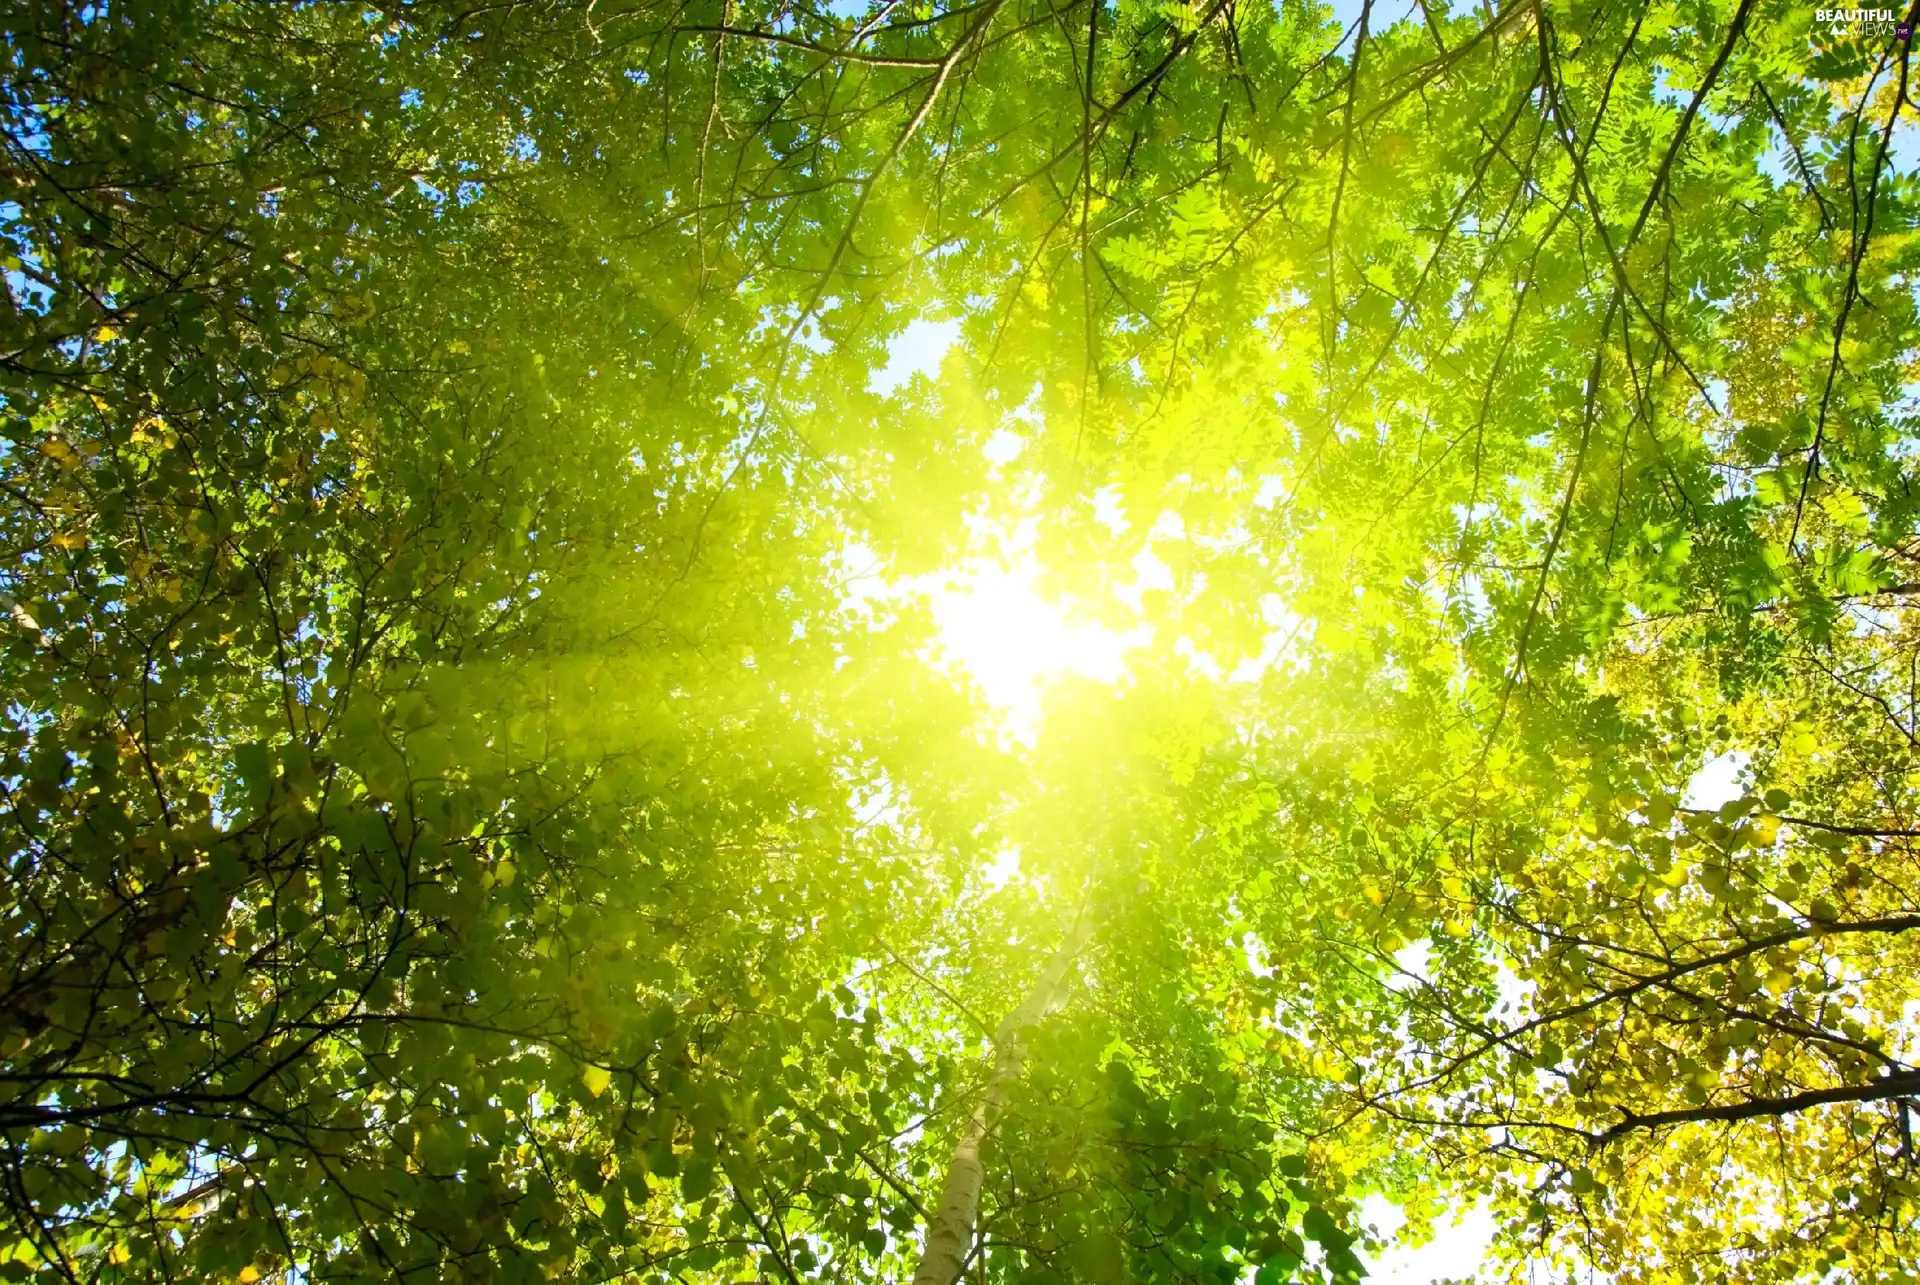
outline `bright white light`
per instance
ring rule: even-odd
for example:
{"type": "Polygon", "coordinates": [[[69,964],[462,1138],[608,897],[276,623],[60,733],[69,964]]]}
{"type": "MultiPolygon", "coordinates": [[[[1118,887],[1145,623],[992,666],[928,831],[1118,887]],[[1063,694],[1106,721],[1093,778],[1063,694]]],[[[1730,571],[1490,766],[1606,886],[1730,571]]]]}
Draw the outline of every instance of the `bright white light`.
{"type": "Polygon", "coordinates": [[[995,891],[1022,877],[1021,850],[1016,846],[1009,846],[996,854],[993,860],[981,873],[983,885],[989,891],[995,891]]]}
{"type": "MultiPolygon", "coordinates": [[[[1369,1267],[1369,1285],[1429,1285],[1436,1281],[1472,1278],[1483,1264],[1496,1231],[1491,1211],[1485,1204],[1463,1210],[1456,1209],[1452,1220],[1442,1217],[1434,1228],[1434,1236],[1427,1244],[1417,1247],[1396,1243],[1390,1244],[1369,1267]]],[[[1406,1221],[1401,1209],[1377,1193],[1363,1200],[1360,1211],[1362,1219],[1382,1233],[1392,1237],[1406,1221]]]]}
{"type": "Polygon", "coordinates": [[[1009,463],[1023,452],[1026,446],[1026,439],[1015,433],[1003,429],[995,432],[983,446],[982,452],[991,463],[998,465],[1009,463]]]}
{"type": "Polygon", "coordinates": [[[1744,751],[1730,751],[1707,761],[1690,779],[1681,801],[1683,807],[1706,810],[1717,809],[1741,796],[1743,791],[1738,778],[1751,760],[1751,755],[1744,751]]]}
{"type": "Polygon", "coordinates": [[[1116,597],[1136,612],[1144,611],[1144,594],[1150,591],[1166,591],[1172,589],[1175,583],[1170,567],[1149,548],[1142,548],[1130,561],[1136,577],[1131,585],[1115,585],[1113,590],[1116,597]]]}
{"type": "Polygon", "coordinates": [[[1109,684],[1124,674],[1126,651],[1145,642],[1150,632],[1144,624],[1121,633],[1090,622],[1074,622],[1037,589],[1033,567],[1016,563],[1012,568],[981,562],[949,575],[928,596],[942,651],[967,669],[989,703],[1002,713],[1009,731],[1025,740],[1036,726],[1045,678],[1070,672],[1109,684]]]}
{"type": "Polygon", "coordinates": [[[1385,984],[1391,989],[1400,990],[1412,989],[1424,982],[1431,983],[1433,955],[1431,939],[1421,938],[1401,948],[1393,957],[1395,963],[1401,971],[1389,978],[1385,984]]]}

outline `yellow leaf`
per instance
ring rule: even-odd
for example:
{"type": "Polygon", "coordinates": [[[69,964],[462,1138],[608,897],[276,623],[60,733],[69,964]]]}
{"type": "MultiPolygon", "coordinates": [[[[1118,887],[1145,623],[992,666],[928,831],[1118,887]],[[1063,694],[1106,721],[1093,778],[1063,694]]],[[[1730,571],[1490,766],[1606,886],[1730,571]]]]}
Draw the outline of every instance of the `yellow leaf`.
{"type": "Polygon", "coordinates": [[[584,1070],[581,1077],[585,1086],[593,1096],[598,1097],[604,1092],[611,1082],[611,1072],[605,1068],[589,1064],[584,1070]]]}

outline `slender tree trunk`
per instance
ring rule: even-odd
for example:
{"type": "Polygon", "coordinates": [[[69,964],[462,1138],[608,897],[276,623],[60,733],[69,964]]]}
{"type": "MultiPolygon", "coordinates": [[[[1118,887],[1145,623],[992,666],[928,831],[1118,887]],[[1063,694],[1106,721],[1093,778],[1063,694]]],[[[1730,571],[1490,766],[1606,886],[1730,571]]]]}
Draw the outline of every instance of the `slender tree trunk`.
{"type": "Polygon", "coordinates": [[[995,1034],[993,1063],[979,1102],[957,1143],[942,1185],[938,1206],[930,1219],[922,1257],[913,1279],[913,1285],[956,1285],[972,1249],[984,1176],[981,1148],[995,1130],[1010,1087],[1024,1074],[1026,1057],[1025,1036],[1031,1027],[1062,1006],[1068,993],[1068,970],[1086,942],[1087,934],[1083,927],[1055,953],[1047,968],[1020,1005],[1003,1020],[995,1034]]]}

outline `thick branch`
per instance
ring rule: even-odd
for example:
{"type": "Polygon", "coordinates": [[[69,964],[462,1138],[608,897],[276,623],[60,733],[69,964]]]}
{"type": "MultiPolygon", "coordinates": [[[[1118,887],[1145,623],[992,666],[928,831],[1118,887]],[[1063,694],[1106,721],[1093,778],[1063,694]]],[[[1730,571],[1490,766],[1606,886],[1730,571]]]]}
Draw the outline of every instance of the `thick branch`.
{"type": "Polygon", "coordinates": [[[1818,1106],[1844,1102],[1874,1101],[1911,1096],[1920,1092],[1920,1070],[1889,1075],[1865,1085],[1827,1088],[1774,1098],[1759,1098],[1731,1104],[1658,1112],[1642,1116],[1627,1113],[1620,1123],[1591,1137],[1594,1148],[1604,1147],[1629,1132],[1685,1123],[1712,1121],[1730,1121],[1792,1114],[1818,1106]]]}

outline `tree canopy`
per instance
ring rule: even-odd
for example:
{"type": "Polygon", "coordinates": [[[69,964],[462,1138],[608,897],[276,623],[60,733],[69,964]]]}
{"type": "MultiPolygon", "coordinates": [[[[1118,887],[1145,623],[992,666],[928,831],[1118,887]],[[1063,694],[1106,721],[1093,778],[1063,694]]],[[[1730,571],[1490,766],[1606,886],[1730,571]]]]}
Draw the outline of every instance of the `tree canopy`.
{"type": "Polygon", "coordinates": [[[1920,162],[1906,15],[1750,0],[958,0],[370,0],[17,0],[0,43],[0,888],[0,1280],[1352,1283],[1382,1243],[1358,1212],[1376,1194],[1429,1221],[1479,1204],[1498,1227],[1487,1279],[1915,1282],[1920,1228],[1920,717],[1920,162]],[[1054,601],[1133,640],[1118,679],[1057,678],[1031,736],[1012,735],[941,639],[924,581],[1021,543],[1054,601]],[[954,341],[927,370],[883,377],[930,324],[954,341]]]}

